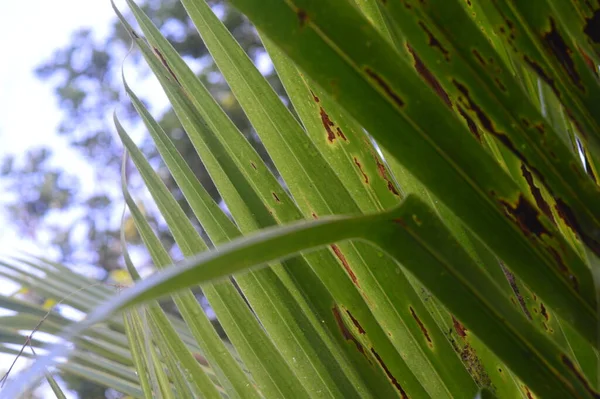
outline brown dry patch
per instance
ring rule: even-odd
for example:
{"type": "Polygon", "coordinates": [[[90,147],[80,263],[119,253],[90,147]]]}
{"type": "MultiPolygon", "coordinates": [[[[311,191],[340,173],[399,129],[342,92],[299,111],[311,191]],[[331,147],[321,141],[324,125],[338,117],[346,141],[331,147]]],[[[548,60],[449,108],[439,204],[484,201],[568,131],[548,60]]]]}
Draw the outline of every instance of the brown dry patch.
{"type": "Polygon", "coordinates": [[[540,64],[529,57],[525,55],[523,59],[527,65],[536,72],[536,73],[543,81],[549,85],[552,90],[559,99],[562,98],[560,92],[557,88],[554,81],[542,67],[540,64]]]}
{"type": "Polygon", "coordinates": [[[457,105],[457,109],[458,113],[462,116],[465,121],[470,132],[474,135],[477,140],[477,141],[481,142],[481,134],[475,122],[466,112],[460,105],[457,105]]]}
{"type": "Polygon", "coordinates": [[[308,22],[308,16],[305,10],[301,9],[297,9],[296,12],[296,14],[298,18],[301,29],[302,28],[306,26],[308,22]]]}
{"type": "Polygon", "coordinates": [[[281,202],[279,198],[276,193],[272,192],[272,194],[276,202],[279,202],[277,203],[281,202]]]}
{"type": "Polygon", "coordinates": [[[556,58],[571,80],[580,90],[585,92],[586,90],[581,81],[581,78],[578,72],[573,58],[574,52],[567,44],[565,40],[558,31],[556,24],[553,18],[549,18],[551,30],[544,34],[543,38],[547,45],[554,54],[556,58]]]}
{"type": "Polygon", "coordinates": [[[494,81],[499,89],[504,92],[507,92],[506,86],[504,85],[500,79],[496,77],[495,79],[494,77],[494,81]]]}
{"type": "Polygon", "coordinates": [[[519,195],[516,205],[504,200],[500,200],[505,209],[505,213],[510,219],[514,221],[519,228],[526,236],[535,235],[536,237],[540,237],[544,234],[550,236],[550,233],[542,223],[539,218],[540,214],[538,210],[531,205],[524,197],[523,194],[519,194],[519,195]]]}
{"type": "Polygon", "coordinates": [[[355,164],[359,169],[363,177],[364,181],[365,184],[369,184],[369,180],[368,176],[364,171],[361,164],[357,158],[355,156],[353,159],[355,164]]]}
{"type": "Polygon", "coordinates": [[[333,244],[331,247],[333,251],[336,256],[340,261],[354,284],[358,287],[360,286],[357,278],[355,274],[351,268],[347,260],[337,245],[333,244]]]}
{"type": "Polygon", "coordinates": [[[387,183],[388,190],[392,192],[392,193],[397,196],[401,196],[400,195],[398,191],[388,175],[384,164],[380,162],[379,158],[375,155],[374,154],[375,161],[376,159],[378,173],[380,177],[384,179],[387,183]]]}
{"type": "Polygon", "coordinates": [[[581,239],[597,256],[600,256],[600,241],[596,238],[592,237],[585,232],[581,227],[574,213],[570,207],[560,198],[556,198],[555,208],[557,211],[559,216],[581,239]]]}
{"type": "Polygon", "coordinates": [[[359,352],[365,355],[364,347],[352,334],[344,322],[341,314],[338,307],[334,306],[332,310],[337,325],[341,332],[344,339],[348,341],[352,341],[355,345],[359,352]]]}
{"type": "Polygon", "coordinates": [[[322,123],[326,130],[327,134],[327,139],[331,144],[336,139],[336,135],[341,138],[345,141],[347,141],[347,139],[339,127],[336,127],[335,132],[334,130],[335,124],[326,112],[323,107],[320,107],[320,115],[322,123]]]}
{"type": "Polygon", "coordinates": [[[485,67],[487,64],[485,60],[481,55],[478,50],[474,49],[471,50],[472,53],[478,61],[481,66],[485,67]]]}
{"type": "Polygon", "coordinates": [[[535,200],[537,206],[551,221],[555,223],[555,221],[551,209],[549,205],[543,197],[541,190],[537,187],[535,183],[532,175],[529,171],[525,165],[521,165],[521,170],[522,174],[526,181],[535,200]]]}
{"type": "Polygon", "coordinates": [[[468,344],[463,348],[460,356],[467,369],[479,387],[492,387],[492,382],[483,365],[481,361],[478,357],[474,349],[468,344]]]}
{"type": "Polygon", "coordinates": [[[365,334],[365,331],[360,324],[357,319],[353,316],[349,310],[346,310],[346,312],[350,318],[355,327],[356,327],[359,334],[365,334]]]}
{"type": "Polygon", "coordinates": [[[421,77],[434,91],[443,101],[448,107],[452,108],[452,103],[448,94],[444,89],[438,80],[434,75],[425,65],[421,59],[416,54],[411,46],[407,44],[407,48],[409,52],[412,56],[414,61],[414,65],[415,69],[421,77]]]}
{"type": "Polygon", "coordinates": [[[578,50],[580,54],[584,60],[589,69],[598,77],[598,71],[593,60],[592,59],[582,48],[578,46],[578,50]]]}
{"type": "Polygon", "coordinates": [[[453,326],[459,337],[464,338],[467,336],[467,330],[462,323],[460,323],[453,315],[452,318],[453,326]]]}
{"type": "Polygon", "coordinates": [[[335,125],[333,121],[332,122],[329,116],[321,106],[320,108],[320,115],[322,123],[326,130],[327,134],[327,140],[332,143],[336,138],[336,136],[333,130],[332,129],[333,125],[334,127],[335,125]]]}
{"type": "Polygon", "coordinates": [[[405,221],[401,218],[395,218],[397,219],[393,219],[393,222],[400,225],[404,228],[408,227],[407,226],[405,221]]]}
{"type": "Polygon", "coordinates": [[[496,130],[496,129],[491,119],[487,115],[473,100],[467,87],[461,83],[454,79],[452,81],[455,86],[460,93],[464,96],[463,99],[465,104],[468,109],[474,112],[483,128],[490,133],[496,135],[500,134],[496,130]]]}
{"type": "Polygon", "coordinates": [[[597,44],[600,43],[600,9],[596,9],[591,18],[586,18],[586,23],[584,29],[584,33],[589,37],[591,41],[597,44]]]}
{"type": "Polygon", "coordinates": [[[592,387],[585,377],[581,372],[570,359],[565,355],[561,353],[561,360],[566,367],[571,371],[584,387],[585,390],[594,398],[600,398],[600,393],[594,389],[592,387]]]}
{"type": "MultiPolygon", "coordinates": [[[[529,320],[532,320],[532,316],[527,307],[524,299],[522,295],[516,282],[516,279],[513,273],[502,263],[500,263],[501,268],[510,286],[518,301],[518,305],[529,320]]],[[[533,293],[534,301],[538,298],[533,293]]],[[[513,298],[511,295],[511,301],[513,298]]]]}
{"type": "Polygon", "coordinates": [[[432,347],[433,343],[431,339],[428,331],[423,323],[417,315],[414,310],[411,305],[411,307],[409,307],[412,317],[414,318],[423,334],[427,341],[430,347],[432,347]]]}
{"type": "Polygon", "coordinates": [[[436,48],[440,51],[446,60],[447,61],[449,61],[450,57],[450,53],[445,49],[433,34],[427,27],[423,21],[419,21],[419,26],[423,29],[426,34],[428,38],[428,42],[429,46],[436,48]]]}
{"type": "Polygon", "coordinates": [[[549,319],[549,315],[547,311],[547,310],[543,304],[542,302],[540,305],[540,313],[546,320],[547,322],[549,319]]]}
{"type": "Polygon", "coordinates": [[[534,397],[530,391],[527,386],[523,386],[524,389],[527,397],[527,399],[534,399],[534,397]]]}
{"type": "Polygon", "coordinates": [[[181,84],[178,79],[177,77],[170,67],[166,60],[162,54],[157,48],[153,47],[153,50],[156,55],[164,66],[168,71],[175,81],[181,86],[181,84]]]}
{"type": "Polygon", "coordinates": [[[396,105],[400,108],[404,107],[404,102],[397,93],[395,93],[386,81],[378,74],[369,67],[365,67],[364,70],[367,75],[372,78],[375,82],[396,105]]]}
{"type": "Polygon", "coordinates": [[[371,351],[380,365],[383,369],[386,375],[392,384],[398,391],[401,395],[402,399],[409,399],[409,398],[404,390],[392,373],[390,371],[379,354],[376,352],[374,348],[371,348],[371,351]]]}
{"type": "Polygon", "coordinates": [[[311,96],[312,94],[313,100],[317,103],[321,102],[320,101],[319,97],[311,90],[310,89],[311,96]]]}

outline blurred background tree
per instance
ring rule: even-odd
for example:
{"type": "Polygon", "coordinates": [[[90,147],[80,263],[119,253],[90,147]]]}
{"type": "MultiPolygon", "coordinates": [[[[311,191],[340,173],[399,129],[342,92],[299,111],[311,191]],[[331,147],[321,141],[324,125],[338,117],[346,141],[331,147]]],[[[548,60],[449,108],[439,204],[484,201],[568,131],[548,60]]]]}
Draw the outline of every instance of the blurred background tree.
{"type": "MultiPolygon", "coordinates": [[[[34,148],[16,158],[11,154],[0,161],[0,174],[12,194],[7,207],[11,221],[22,235],[37,241],[46,238],[61,256],[57,261],[90,270],[101,280],[109,280],[112,271],[123,268],[120,234],[123,200],[120,188],[122,148],[112,121],[112,113],[116,109],[121,119],[136,127],[141,125],[130,103],[124,99],[121,76],[121,66],[131,44],[130,36],[114,18],[108,39],[96,40],[92,28],[75,31],[67,47],[56,49],[51,58],[39,65],[35,72],[39,79],[52,82],[57,100],[63,113],[59,129],[59,135],[84,158],[93,171],[92,192],[82,190],[84,176],[76,170],[57,167],[49,161],[54,150],[47,147],[34,148]]],[[[213,62],[196,30],[178,0],[146,0],[140,4],[178,51],[195,70],[214,97],[264,158],[270,162],[237,102],[213,62]]],[[[276,90],[284,97],[282,86],[272,71],[270,63],[254,29],[243,16],[219,0],[208,1],[247,53],[259,66],[276,90]]],[[[142,92],[141,97],[154,112],[155,116],[211,195],[218,201],[219,195],[172,110],[153,103],[152,96],[142,92]]],[[[161,162],[149,136],[145,135],[139,145],[157,169],[176,198],[183,197],[161,162]]],[[[114,397],[114,393],[94,384],[71,377],[63,378],[70,388],[85,398],[114,397]]],[[[151,76],[140,54],[134,50],[125,63],[133,66],[139,79],[151,76]]],[[[150,220],[167,247],[177,256],[170,234],[160,222],[153,218],[150,210],[150,220]]],[[[130,185],[134,193],[143,186],[132,177],[130,185]]],[[[45,298],[30,298],[42,303],[45,298]]],[[[135,82],[135,77],[128,75],[130,82],[135,82]]],[[[130,242],[136,238],[129,234],[130,242]]]]}

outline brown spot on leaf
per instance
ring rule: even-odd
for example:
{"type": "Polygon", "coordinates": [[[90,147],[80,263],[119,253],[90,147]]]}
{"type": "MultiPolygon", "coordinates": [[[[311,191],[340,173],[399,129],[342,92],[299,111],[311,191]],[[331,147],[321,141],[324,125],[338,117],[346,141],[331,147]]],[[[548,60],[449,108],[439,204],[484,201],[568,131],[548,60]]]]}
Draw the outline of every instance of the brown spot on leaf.
{"type": "Polygon", "coordinates": [[[170,67],[166,60],[162,54],[157,48],[153,47],[154,52],[160,60],[161,62],[168,71],[175,81],[181,86],[181,84],[176,76],[170,67]]]}
{"type": "Polygon", "coordinates": [[[584,29],[584,33],[595,43],[600,43],[600,9],[596,9],[591,18],[586,18],[586,23],[584,29]]]}
{"type": "Polygon", "coordinates": [[[467,329],[453,316],[452,315],[453,326],[459,337],[464,338],[466,337],[467,333],[467,329]]]}
{"type": "Polygon", "coordinates": [[[545,127],[543,123],[538,123],[533,126],[541,135],[545,135],[546,133],[545,127]]]}
{"type": "Polygon", "coordinates": [[[475,122],[465,111],[460,105],[457,105],[457,109],[460,115],[464,118],[466,123],[469,130],[476,138],[480,143],[481,141],[481,135],[475,122]]]}
{"type": "Polygon", "coordinates": [[[568,269],[564,263],[561,256],[555,248],[550,247],[548,248],[551,254],[557,263],[561,272],[567,276],[569,272],[568,269]]]}
{"type": "Polygon", "coordinates": [[[565,354],[561,354],[561,359],[563,363],[571,371],[584,387],[584,388],[592,397],[596,398],[600,398],[600,393],[594,389],[592,387],[589,382],[582,373],[575,365],[565,354]]]}
{"type": "Polygon", "coordinates": [[[153,50],[156,55],[160,61],[171,75],[175,80],[180,87],[182,83],[179,83],[179,80],[169,65],[169,64],[165,58],[162,54],[156,47],[152,47],[153,50]]]}
{"type": "Polygon", "coordinates": [[[523,386],[524,390],[525,388],[525,394],[526,392],[527,399],[534,399],[533,395],[532,394],[528,388],[527,386],[523,386]]]}
{"type": "Polygon", "coordinates": [[[257,170],[256,164],[254,162],[250,162],[253,169],[256,170],[257,170]]]}
{"type": "Polygon", "coordinates": [[[471,50],[471,51],[476,58],[480,64],[481,66],[485,67],[487,63],[486,62],[484,58],[481,55],[478,50],[474,49],[471,50]]]}
{"type": "MultiPolygon", "coordinates": [[[[523,297],[516,282],[516,279],[513,273],[500,261],[500,266],[510,286],[518,301],[518,305],[529,320],[532,320],[532,317],[527,307],[523,297]]],[[[514,301],[513,297],[511,295],[511,299],[515,305],[517,305],[514,301]]]]}
{"type": "Polygon", "coordinates": [[[339,127],[336,127],[335,132],[332,127],[335,127],[335,123],[331,120],[329,116],[324,109],[320,106],[320,115],[322,123],[326,130],[327,134],[327,140],[332,143],[336,139],[336,135],[345,141],[348,140],[339,127]]]}
{"type": "Polygon", "coordinates": [[[468,343],[463,349],[460,355],[462,360],[470,374],[472,375],[475,381],[479,386],[488,387],[492,386],[492,382],[476,352],[468,343]]]}
{"type": "Polygon", "coordinates": [[[542,302],[540,305],[540,313],[548,322],[549,318],[549,315],[547,311],[547,310],[543,304],[542,302]]]}
{"type": "Polygon", "coordinates": [[[353,159],[355,164],[359,169],[364,179],[364,183],[367,184],[369,184],[369,179],[367,175],[362,168],[362,166],[361,164],[355,156],[353,159]]]}
{"type": "Polygon", "coordinates": [[[346,310],[346,312],[352,321],[352,322],[357,329],[357,330],[359,333],[360,334],[365,334],[365,331],[360,324],[357,319],[353,316],[349,310],[346,310]]]}
{"type": "Polygon", "coordinates": [[[276,201],[277,202],[281,202],[279,198],[275,192],[272,192],[272,194],[273,196],[276,201]]]}
{"type": "Polygon", "coordinates": [[[359,283],[357,278],[355,274],[351,268],[347,260],[337,245],[333,244],[331,247],[333,251],[336,256],[340,261],[354,284],[359,287],[359,283]]]}
{"type": "Polygon", "coordinates": [[[554,81],[536,61],[525,55],[523,59],[524,59],[525,63],[529,65],[530,68],[534,70],[539,77],[546,83],[547,83],[552,90],[559,99],[562,97],[556,86],[554,81]]]}
{"type": "Polygon", "coordinates": [[[495,79],[494,77],[494,81],[499,89],[504,92],[507,92],[507,90],[505,86],[500,79],[496,77],[495,79]]]}
{"type": "Polygon", "coordinates": [[[419,21],[419,26],[424,30],[427,35],[428,39],[428,44],[432,47],[434,47],[438,49],[443,55],[447,62],[451,58],[449,53],[441,44],[433,34],[427,27],[423,21],[419,21]]]}
{"type": "Polygon", "coordinates": [[[526,167],[525,165],[521,165],[521,170],[522,174],[526,181],[534,198],[538,208],[551,220],[555,222],[551,209],[549,205],[543,197],[540,189],[536,185],[532,175],[526,167]]]}
{"type": "Polygon", "coordinates": [[[579,292],[579,284],[578,280],[570,271],[559,252],[552,246],[546,246],[546,247],[550,254],[553,258],[558,266],[559,271],[566,277],[571,281],[571,284],[575,291],[579,292]]]}
{"type": "Polygon", "coordinates": [[[539,219],[539,211],[531,205],[524,197],[521,193],[515,205],[507,201],[501,200],[500,201],[503,205],[505,209],[505,214],[513,220],[524,234],[528,236],[532,234],[540,238],[542,234],[550,235],[549,232],[539,219]]]}
{"type": "Polygon", "coordinates": [[[434,345],[433,344],[428,331],[423,323],[417,315],[412,307],[412,306],[409,307],[412,317],[414,318],[422,332],[426,339],[429,345],[430,346],[434,345]]]}
{"type": "Polygon", "coordinates": [[[598,77],[598,70],[595,65],[594,61],[591,58],[582,48],[578,46],[579,53],[580,53],[586,64],[594,74],[598,77]]]}
{"type": "Polygon", "coordinates": [[[313,219],[317,220],[318,218],[318,217],[314,212],[310,215],[312,215],[313,219]]]}
{"type": "Polygon", "coordinates": [[[407,399],[409,398],[404,390],[397,380],[390,371],[387,367],[380,355],[376,352],[374,348],[371,348],[371,351],[384,371],[386,375],[392,384],[398,391],[401,395],[402,399],[407,399]]]}
{"type": "Polygon", "coordinates": [[[386,81],[374,71],[368,67],[364,68],[366,74],[374,80],[375,82],[385,93],[398,107],[402,108],[405,105],[404,101],[400,98],[398,94],[394,92],[386,81]]]}
{"type": "Polygon", "coordinates": [[[464,101],[467,107],[474,112],[479,120],[484,129],[492,134],[497,135],[498,133],[493,123],[489,117],[485,113],[473,100],[467,87],[461,83],[454,79],[452,81],[455,86],[458,90],[464,97],[464,101]]]}
{"type": "Polygon", "coordinates": [[[395,186],[388,175],[384,164],[380,162],[379,158],[375,155],[374,155],[377,165],[378,175],[379,173],[380,177],[384,179],[387,183],[388,190],[392,192],[394,195],[398,196],[400,195],[395,186]]]}
{"type": "Polygon", "coordinates": [[[310,90],[311,96],[312,94],[313,100],[317,103],[321,102],[320,101],[319,97],[317,96],[316,95],[312,90],[310,90]]]}
{"type": "Polygon", "coordinates": [[[407,226],[405,222],[402,218],[395,218],[397,219],[393,219],[393,222],[400,225],[404,228],[408,227],[407,226]]]}
{"type": "Polygon", "coordinates": [[[409,52],[412,56],[414,61],[414,65],[416,70],[424,81],[427,83],[444,102],[448,107],[452,108],[452,103],[447,93],[443,88],[439,81],[416,54],[411,46],[407,44],[407,48],[409,52]]]}
{"type": "Polygon", "coordinates": [[[343,338],[354,343],[359,352],[364,355],[365,353],[363,346],[352,334],[344,322],[341,314],[337,306],[334,306],[332,309],[333,314],[337,324],[342,334],[343,338]]]}
{"type": "Polygon", "coordinates": [[[333,130],[332,129],[333,125],[334,127],[335,125],[333,121],[332,122],[329,116],[321,106],[320,108],[320,115],[322,123],[326,130],[327,134],[327,140],[332,143],[336,138],[336,136],[333,130]]]}
{"type": "Polygon", "coordinates": [[[305,10],[301,9],[297,9],[296,12],[299,22],[301,28],[302,28],[307,25],[308,20],[308,16],[305,10]]]}
{"type": "Polygon", "coordinates": [[[556,202],[555,207],[559,215],[564,221],[581,239],[596,255],[600,256],[600,243],[597,238],[592,237],[585,232],[581,227],[573,211],[563,200],[559,198],[555,198],[556,202]]]}
{"type": "Polygon", "coordinates": [[[569,47],[564,39],[557,30],[556,24],[553,18],[549,19],[551,27],[550,31],[546,33],[543,37],[546,43],[557,59],[562,67],[569,76],[571,80],[580,90],[585,91],[585,89],[581,82],[581,78],[578,73],[573,59],[573,50],[569,47]]]}

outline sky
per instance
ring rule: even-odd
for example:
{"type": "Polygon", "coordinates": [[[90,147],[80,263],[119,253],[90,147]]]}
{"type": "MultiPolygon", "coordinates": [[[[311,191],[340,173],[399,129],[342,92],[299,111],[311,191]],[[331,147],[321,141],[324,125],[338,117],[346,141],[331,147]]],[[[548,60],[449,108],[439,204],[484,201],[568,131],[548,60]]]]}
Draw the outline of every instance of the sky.
{"type": "MultiPolygon", "coordinates": [[[[3,62],[0,66],[0,159],[9,154],[20,155],[28,148],[46,145],[50,145],[55,153],[54,162],[61,162],[84,173],[87,169],[83,160],[68,145],[65,139],[55,134],[61,115],[50,82],[43,82],[35,77],[34,69],[44,61],[49,59],[55,49],[68,45],[71,34],[79,28],[92,27],[98,38],[106,36],[114,15],[109,0],[64,0],[46,1],[42,0],[16,1],[0,0],[0,36],[3,62]]],[[[13,229],[5,228],[0,231],[0,254],[20,250],[38,253],[46,250],[23,239],[13,229]]],[[[5,215],[1,209],[4,194],[0,193],[0,222],[4,222],[5,215]]]]}
{"type": "MultiPolygon", "coordinates": [[[[86,174],[86,164],[73,150],[69,149],[65,139],[58,136],[56,132],[61,114],[51,86],[51,82],[42,82],[35,77],[34,70],[39,64],[50,58],[55,49],[63,47],[69,43],[71,34],[79,28],[92,27],[96,36],[101,38],[107,35],[114,13],[109,0],[36,0],[22,1],[0,0],[0,48],[2,52],[0,68],[0,159],[9,154],[19,155],[31,147],[50,145],[55,153],[54,162],[62,162],[86,174]]],[[[20,251],[47,256],[47,248],[39,243],[33,243],[19,236],[7,221],[2,208],[6,193],[0,193],[0,256],[20,251]]],[[[12,292],[16,287],[2,281],[0,288],[2,295],[12,292]]],[[[0,355],[0,370],[5,369],[12,359],[0,355]]]]}

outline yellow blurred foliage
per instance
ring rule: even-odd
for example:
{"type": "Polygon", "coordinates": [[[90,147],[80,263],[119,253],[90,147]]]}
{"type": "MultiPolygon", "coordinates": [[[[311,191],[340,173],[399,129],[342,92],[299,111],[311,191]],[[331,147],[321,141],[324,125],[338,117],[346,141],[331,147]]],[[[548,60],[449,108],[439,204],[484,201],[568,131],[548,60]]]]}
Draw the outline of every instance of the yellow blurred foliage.
{"type": "Polygon", "coordinates": [[[48,298],[43,304],[42,306],[45,310],[49,310],[53,308],[58,302],[58,301],[52,298],[48,298]]]}
{"type": "Polygon", "coordinates": [[[128,285],[132,284],[132,280],[130,275],[128,271],[124,269],[117,269],[119,270],[114,270],[110,272],[110,278],[116,283],[122,285],[128,285]]]}

